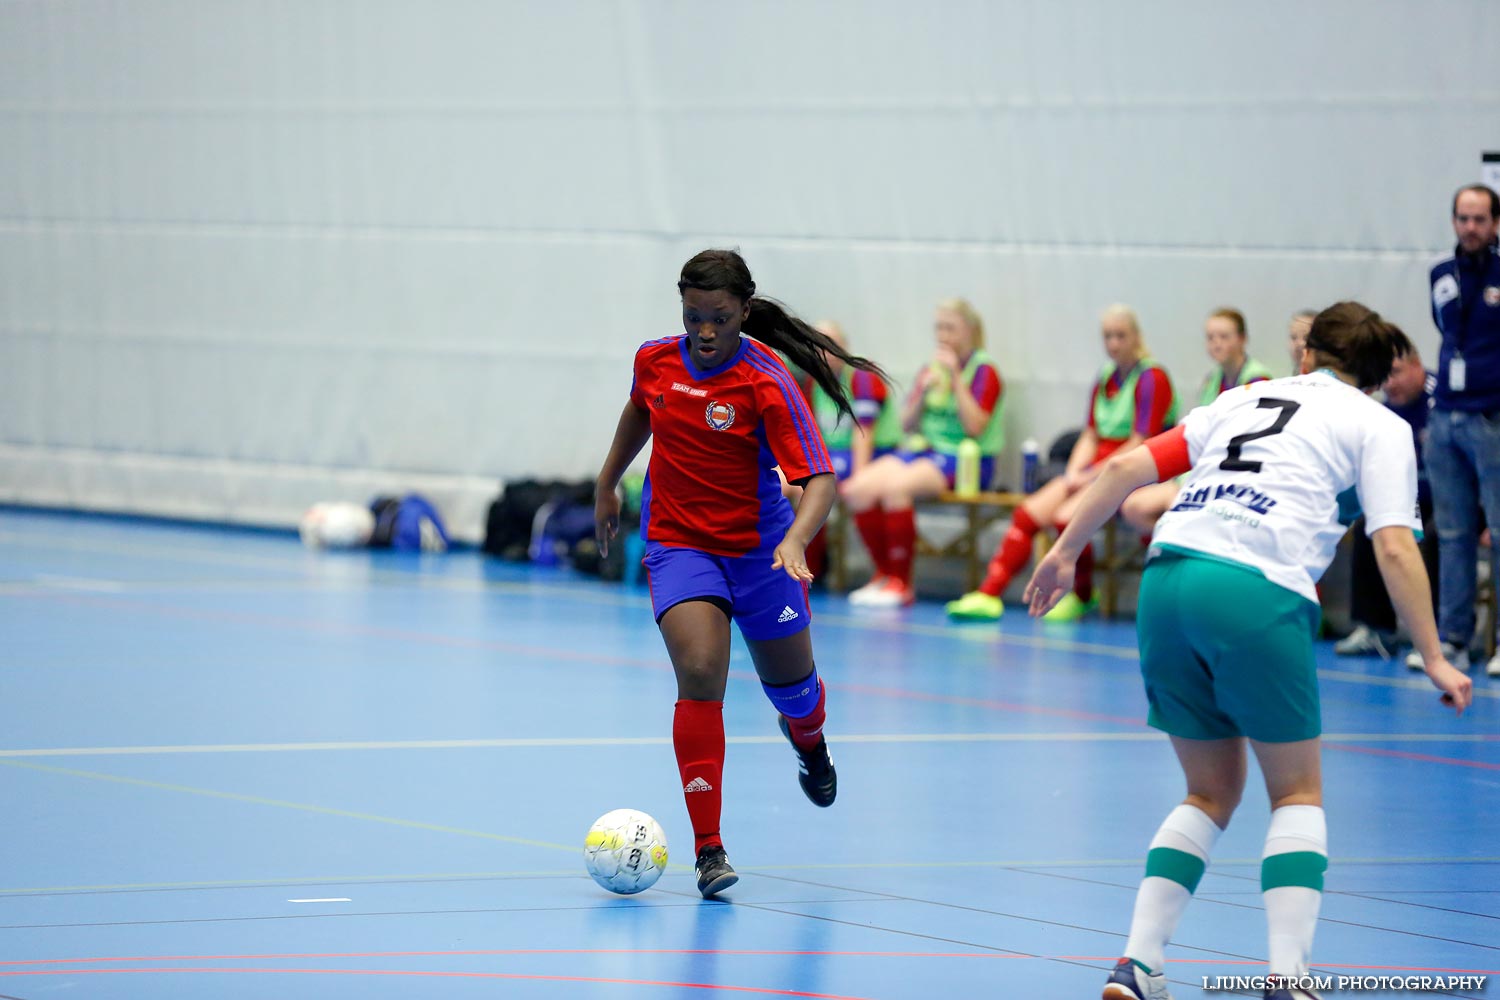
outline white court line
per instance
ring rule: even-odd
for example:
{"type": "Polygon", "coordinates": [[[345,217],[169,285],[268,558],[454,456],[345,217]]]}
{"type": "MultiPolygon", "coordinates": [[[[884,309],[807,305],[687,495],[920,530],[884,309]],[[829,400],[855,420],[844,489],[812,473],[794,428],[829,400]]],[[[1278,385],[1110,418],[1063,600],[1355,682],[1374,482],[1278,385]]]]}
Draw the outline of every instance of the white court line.
{"type": "MultiPolygon", "coordinates": [[[[1061,637],[1020,635],[991,629],[929,625],[873,615],[840,615],[822,610],[816,617],[820,624],[865,631],[920,635],[949,640],[1090,654],[1132,661],[1140,659],[1137,647],[1077,641],[1061,637]]],[[[354,576],[334,577],[310,573],[305,579],[314,581],[399,584],[407,587],[526,594],[554,594],[582,602],[627,607],[648,607],[648,601],[643,595],[607,594],[594,589],[542,583],[415,575],[372,567],[354,576]]],[[[15,532],[0,531],[0,543],[148,556],[202,563],[294,569],[318,564],[313,554],[299,549],[295,556],[253,556],[67,538],[40,539],[15,532]]],[[[1406,678],[1320,668],[1317,672],[1320,679],[1429,692],[1436,692],[1425,678],[1414,674],[1406,678]]],[[[1477,686],[1472,689],[1473,699],[1500,699],[1500,687],[1477,686]]],[[[149,584],[133,584],[147,590],[149,584]]]]}
{"type": "MultiPolygon", "coordinates": [[[[319,742],[41,748],[0,750],[0,759],[102,756],[398,750],[569,748],[648,746],[670,746],[671,737],[616,737],[612,738],[511,738],[443,740],[319,742]]],[[[1150,732],[968,733],[858,734],[836,736],[836,744],[994,743],[1089,743],[1165,741],[1165,734],[1150,732]]],[[[1322,735],[1325,742],[1392,743],[1500,743],[1500,734],[1446,734],[1334,733],[1322,735]]],[[[725,743],[740,745],[784,744],[781,736],[731,736],[725,743]]]]}
{"type": "Polygon", "coordinates": [[[352,902],[352,899],[347,897],[331,897],[329,898],[302,898],[288,899],[287,902],[300,904],[319,903],[352,902]]]}
{"type": "MultiPolygon", "coordinates": [[[[299,547],[281,555],[232,554],[209,550],[61,537],[39,538],[24,534],[0,530],[0,547],[7,545],[43,549],[58,549],[114,555],[139,556],[165,562],[179,562],[251,569],[277,569],[294,573],[302,571],[298,581],[366,584],[387,583],[417,588],[528,593],[548,590],[580,600],[649,608],[649,598],[615,594],[604,594],[581,588],[572,588],[521,581],[503,581],[411,573],[381,568],[359,560],[357,553],[323,553],[299,547]],[[341,562],[347,554],[351,561],[341,562]]],[[[129,581],[128,588],[135,590],[197,588],[199,581],[129,581]]],[[[250,583],[275,583],[275,580],[246,580],[250,583]]]]}
{"type": "Polygon", "coordinates": [[[11,531],[0,531],[0,544],[33,549],[58,549],[119,555],[140,556],[167,562],[175,561],[256,568],[294,569],[297,563],[311,554],[305,550],[297,550],[297,554],[259,556],[246,553],[230,554],[211,550],[115,542],[54,536],[46,537],[11,531]]]}
{"type": "Polygon", "coordinates": [[[370,590],[370,581],[352,581],[341,579],[310,577],[271,579],[189,579],[146,581],[87,581],[89,585],[67,586],[55,583],[48,584],[38,577],[31,581],[0,581],[0,595],[25,596],[49,596],[62,589],[132,595],[166,594],[186,592],[193,594],[206,593],[317,591],[321,593],[351,593],[370,590]]]}
{"type": "Polygon", "coordinates": [[[51,588],[97,592],[119,592],[125,589],[126,583],[116,580],[77,577],[51,574],[36,574],[33,579],[35,584],[51,588]]]}
{"type": "MultiPolygon", "coordinates": [[[[1439,693],[1423,673],[1410,670],[1403,665],[1399,668],[1406,672],[1407,676],[1390,676],[1374,675],[1330,669],[1318,669],[1317,673],[1320,678],[1330,680],[1350,681],[1364,684],[1416,690],[1431,693],[1435,699],[1439,693]]],[[[1472,698],[1500,698],[1500,687],[1489,687],[1477,685],[1472,688],[1472,698]]]]}

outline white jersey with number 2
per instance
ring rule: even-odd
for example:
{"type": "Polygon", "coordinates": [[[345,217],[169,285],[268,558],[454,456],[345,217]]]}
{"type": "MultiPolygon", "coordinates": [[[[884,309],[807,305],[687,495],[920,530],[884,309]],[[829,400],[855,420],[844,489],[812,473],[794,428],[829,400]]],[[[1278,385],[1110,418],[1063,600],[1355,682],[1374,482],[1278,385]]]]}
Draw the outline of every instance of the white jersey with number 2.
{"type": "Polygon", "coordinates": [[[1345,529],[1339,522],[1338,495],[1354,486],[1370,533],[1392,525],[1421,530],[1417,506],[1417,465],[1410,426],[1395,413],[1325,370],[1314,373],[1250,384],[1223,392],[1213,404],[1192,410],[1182,423],[1192,468],[1172,507],[1157,522],[1152,545],[1192,550],[1254,568],[1271,581],[1316,602],[1315,584],[1329,565],[1345,529]]]}

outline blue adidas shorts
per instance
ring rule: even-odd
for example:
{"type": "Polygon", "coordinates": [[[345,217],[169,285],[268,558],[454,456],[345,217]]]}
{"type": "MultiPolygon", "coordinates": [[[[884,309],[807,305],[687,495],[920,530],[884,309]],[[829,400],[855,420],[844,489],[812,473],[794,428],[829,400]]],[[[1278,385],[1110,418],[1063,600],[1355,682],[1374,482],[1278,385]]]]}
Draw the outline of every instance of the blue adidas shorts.
{"type": "MultiPolygon", "coordinates": [[[[957,455],[931,450],[916,452],[901,450],[895,453],[901,460],[909,464],[920,459],[928,459],[937,465],[944,475],[949,489],[953,489],[956,481],[957,465],[957,455]]],[[[982,456],[980,460],[979,475],[979,482],[982,490],[994,480],[995,456],[982,456]]]]}
{"type": "Polygon", "coordinates": [[[771,569],[772,556],[724,557],[694,549],[668,546],[648,541],[643,560],[657,622],[669,609],[683,601],[701,598],[719,598],[729,606],[733,618],[746,640],[766,640],[788,637],[809,626],[811,616],[806,585],[789,577],[782,569],[771,569]]]}

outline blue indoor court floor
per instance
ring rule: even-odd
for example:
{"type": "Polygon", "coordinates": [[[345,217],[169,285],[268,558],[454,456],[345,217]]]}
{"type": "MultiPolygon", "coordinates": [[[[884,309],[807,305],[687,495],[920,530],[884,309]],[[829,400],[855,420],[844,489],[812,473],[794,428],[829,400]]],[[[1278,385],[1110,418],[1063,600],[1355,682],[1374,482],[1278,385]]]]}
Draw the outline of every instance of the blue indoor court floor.
{"type": "MultiPolygon", "coordinates": [[[[1183,791],[1167,742],[1147,727],[1130,623],[1043,627],[1013,609],[999,626],[950,628],[936,604],[878,613],[815,594],[815,646],[829,690],[829,729],[841,790],[831,810],[811,807],[742,647],[737,646],[726,704],[725,843],[743,879],[718,902],[701,901],[693,885],[691,837],[669,741],[674,682],[643,591],[456,552],[444,557],[308,552],[291,535],[0,509],[0,808],[0,998],[606,998],[811,997],[844,1000],[1095,997],[1123,944],[1148,840],[1183,791]],[[655,887],[633,898],[608,895],[582,872],[581,841],[594,817],[625,805],[658,817],[673,847],[673,866],[655,887]]],[[[1331,865],[1314,954],[1317,969],[1332,974],[1485,974],[1489,988],[1447,990],[1445,996],[1500,996],[1500,683],[1478,676],[1472,713],[1456,720],[1421,676],[1377,659],[1337,659],[1320,644],[1331,865]]],[[[1174,996],[1204,997],[1203,977],[1258,974],[1266,949],[1257,871],[1268,810],[1256,772],[1169,953],[1174,996]]]]}

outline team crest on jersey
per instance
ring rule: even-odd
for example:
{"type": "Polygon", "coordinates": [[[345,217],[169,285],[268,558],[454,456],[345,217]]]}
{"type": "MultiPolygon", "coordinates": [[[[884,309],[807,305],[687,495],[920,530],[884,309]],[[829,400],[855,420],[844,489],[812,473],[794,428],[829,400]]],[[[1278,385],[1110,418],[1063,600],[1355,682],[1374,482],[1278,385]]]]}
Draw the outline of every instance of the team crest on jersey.
{"type": "Polygon", "coordinates": [[[1500,286],[1489,286],[1483,289],[1483,298],[1486,304],[1492,307],[1496,306],[1500,306],[1500,286]]]}
{"type": "Polygon", "coordinates": [[[1459,297],[1460,292],[1457,280],[1450,274],[1441,276],[1432,286],[1432,296],[1434,307],[1440,309],[1449,302],[1459,297]]]}
{"type": "Polygon", "coordinates": [[[712,428],[719,431],[727,430],[733,424],[735,417],[735,409],[731,404],[713,401],[708,406],[705,412],[707,424],[712,428]]]}

